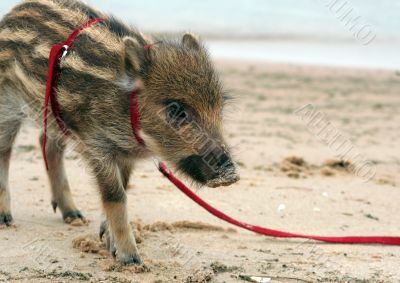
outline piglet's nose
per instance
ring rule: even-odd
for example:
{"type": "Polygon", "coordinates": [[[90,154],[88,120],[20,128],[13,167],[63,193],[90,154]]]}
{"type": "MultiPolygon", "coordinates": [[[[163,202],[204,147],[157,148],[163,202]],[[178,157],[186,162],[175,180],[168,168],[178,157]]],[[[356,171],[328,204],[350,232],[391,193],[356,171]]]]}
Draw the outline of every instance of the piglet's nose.
{"type": "Polygon", "coordinates": [[[212,187],[227,186],[237,182],[240,178],[236,171],[235,165],[229,155],[223,148],[217,148],[212,150],[207,154],[205,155],[204,159],[212,170],[212,176],[207,183],[207,186],[212,187]]]}
{"type": "Polygon", "coordinates": [[[233,166],[231,159],[225,150],[219,147],[218,147],[209,151],[204,155],[204,159],[205,161],[213,170],[216,174],[219,171],[223,170],[224,167],[228,167],[233,166]]]}

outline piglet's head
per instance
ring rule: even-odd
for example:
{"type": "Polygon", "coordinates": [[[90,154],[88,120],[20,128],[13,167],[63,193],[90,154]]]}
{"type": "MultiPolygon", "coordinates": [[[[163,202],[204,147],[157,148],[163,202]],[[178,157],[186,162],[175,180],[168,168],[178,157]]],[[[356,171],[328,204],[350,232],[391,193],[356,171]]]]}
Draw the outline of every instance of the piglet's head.
{"type": "Polygon", "coordinates": [[[204,46],[192,34],[185,34],[181,40],[175,42],[165,41],[161,44],[149,49],[139,45],[137,41],[129,38],[125,38],[127,68],[132,69],[131,73],[143,82],[143,89],[139,99],[139,111],[142,134],[149,148],[197,183],[211,187],[226,186],[237,182],[239,178],[230,151],[223,138],[222,115],[226,97],[215,69],[204,46]]]}

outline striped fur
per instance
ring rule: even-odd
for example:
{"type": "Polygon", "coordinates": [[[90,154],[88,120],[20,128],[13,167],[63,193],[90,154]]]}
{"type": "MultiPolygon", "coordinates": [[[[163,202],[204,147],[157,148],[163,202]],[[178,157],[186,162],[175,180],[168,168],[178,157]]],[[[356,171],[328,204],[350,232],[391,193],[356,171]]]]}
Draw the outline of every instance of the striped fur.
{"type": "MultiPolygon", "coordinates": [[[[110,251],[115,251],[118,259],[125,263],[141,263],[128,223],[126,204],[126,190],[134,160],[158,154],[195,181],[204,184],[210,181],[221,180],[226,183],[226,172],[235,170],[223,138],[221,122],[224,99],[222,87],[206,50],[193,35],[187,34],[179,41],[164,39],[162,43],[149,50],[143,47],[155,40],[109,16],[77,0],[25,0],[11,10],[0,22],[0,173],[0,215],[0,224],[10,225],[11,219],[7,178],[9,156],[14,138],[24,117],[28,116],[40,125],[43,117],[41,111],[47,76],[48,56],[52,45],[64,42],[74,29],[91,18],[106,18],[105,22],[96,24],[84,30],[77,38],[72,49],[62,61],[57,86],[57,97],[63,121],[73,134],[72,139],[96,177],[107,220],[102,228],[108,236],[110,251]],[[141,86],[142,91],[139,97],[141,132],[147,146],[143,148],[135,142],[130,123],[129,105],[131,93],[136,86],[141,86]],[[166,105],[172,101],[184,106],[193,123],[177,128],[169,123],[166,105]],[[204,160],[206,148],[195,139],[187,140],[185,137],[210,137],[223,151],[211,150],[211,157],[219,166],[217,171],[211,170],[204,160]],[[225,169],[222,165],[227,160],[229,168],[225,169]]],[[[51,167],[49,173],[53,209],[59,208],[66,222],[76,219],[84,219],[72,200],[62,161],[66,141],[60,132],[53,116],[49,114],[49,141],[46,150],[51,167]]]]}

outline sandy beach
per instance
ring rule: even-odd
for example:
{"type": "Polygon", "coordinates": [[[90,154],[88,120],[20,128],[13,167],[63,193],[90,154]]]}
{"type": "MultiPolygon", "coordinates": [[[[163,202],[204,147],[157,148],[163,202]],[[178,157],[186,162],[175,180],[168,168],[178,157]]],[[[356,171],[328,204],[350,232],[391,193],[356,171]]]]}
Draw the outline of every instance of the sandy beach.
{"type": "MultiPolygon", "coordinates": [[[[243,221],[285,231],[323,235],[400,235],[400,215],[399,211],[400,189],[400,72],[262,63],[246,61],[220,61],[216,62],[226,87],[234,97],[226,111],[226,136],[233,148],[240,169],[241,181],[231,187],[219,189],[204,188],[197,190],[200,196],[223,211],[243,221]],[[349,139],[357,150],[376,170],[376,174],[368,181],[354,173],[349,163],[337,160],[336,152],[316,136],[301,117],[293,112],[310,104],[325,117],[341,134],[349,139]]],[[[86,172],[85,166],[73,151],[66,155],[66,166],[75,202],[89,221],[89,225],[77,226],[64,224],[59,213],[54,214],[50,202],[49,186],[38,144],[39,129],[26,124],[19,136],[11,160],[10,185],[15,226],[0,229],[0,282],[249,282],[252,275],[271,278],[273,282],[400,282],[400,247],[364,245],[336,245],[304,240],[268,238],[235,228],[215,218],[187,198],[158,173],[151,161],[137,164],[128,192],[130,217],[135,226],[139,249],[145,264],[139,267],[134,266],[126,267],[117,264],[98,239],[98,231],[101,219],[101,205],[94,181],[86,172]]]]}

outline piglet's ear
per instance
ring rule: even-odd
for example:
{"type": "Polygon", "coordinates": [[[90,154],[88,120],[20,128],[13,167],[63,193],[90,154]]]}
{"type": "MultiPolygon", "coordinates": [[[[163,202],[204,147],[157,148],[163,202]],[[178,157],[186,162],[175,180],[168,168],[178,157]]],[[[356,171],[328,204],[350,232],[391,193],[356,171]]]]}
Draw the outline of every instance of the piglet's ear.
{"type": "Polygon", "coordinates": [[[140,71],[142,65],[146,60],[146,51],[142,45],[138,42],[138,40],[132,37],[124,37],[123,40],[124,45],[124,49],[125,65],[126,70],[131,73],[136,74],[140,71]]]}
{"type": "Polygon", "coordinates": [[[199,50],[201,49],[201,45],[197,37],[194,35],[190,33],[186,33],[183,37],[182,42],[183,46],[189,49],[199,50]]]}

